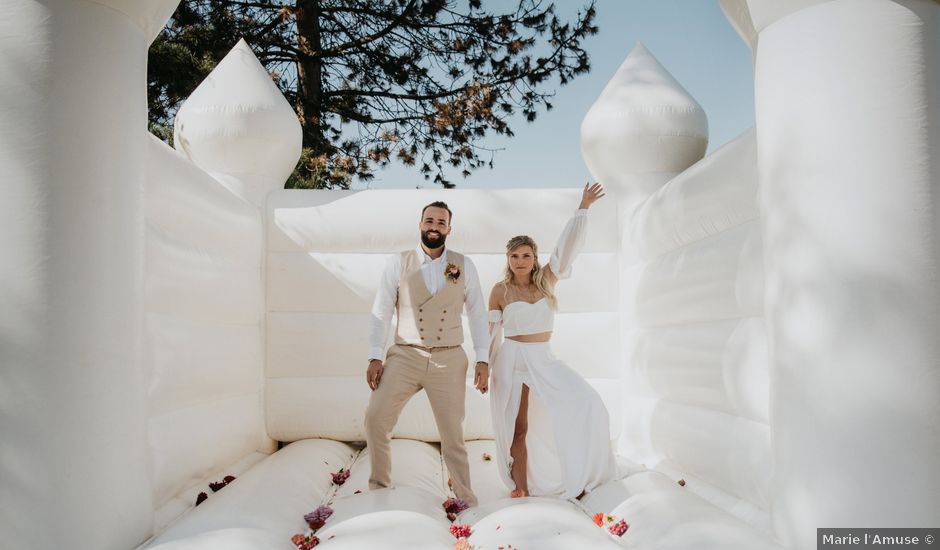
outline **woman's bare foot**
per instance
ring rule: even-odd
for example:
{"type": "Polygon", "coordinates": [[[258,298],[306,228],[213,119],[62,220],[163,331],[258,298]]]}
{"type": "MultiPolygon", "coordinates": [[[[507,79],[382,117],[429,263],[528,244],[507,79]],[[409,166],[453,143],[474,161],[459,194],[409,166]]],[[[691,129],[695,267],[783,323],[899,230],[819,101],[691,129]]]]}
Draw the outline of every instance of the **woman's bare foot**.
{"type": "Polygon", "coordinates": [[[510,494],[511,499],[512,498],[517,498],[524,497],[528,496],[528,492],[520,489],[514,489],[510,494]]]}

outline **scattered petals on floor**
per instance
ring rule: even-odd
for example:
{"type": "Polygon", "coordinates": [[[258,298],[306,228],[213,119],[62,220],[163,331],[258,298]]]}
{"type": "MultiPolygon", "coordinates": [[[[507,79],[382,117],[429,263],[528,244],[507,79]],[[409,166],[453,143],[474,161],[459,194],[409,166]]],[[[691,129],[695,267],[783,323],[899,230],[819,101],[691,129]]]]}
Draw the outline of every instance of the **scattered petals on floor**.
{"type": "Polygon", "coordinates": [[[305,534],[295,534],[291,539],[292,542],[298,550],[309,550],[317,546],[320,541],[315,535],[311,534],[303,535],[305,534]]]}
{"type": "Polygon", "coordinates": [[[616,523],[610,526],[608,530],[611,534],[615,536],[622,537],[629,527],[630,526],[622,519],[616,523]]]}
{"type": "Polygon", "coordinates": [[[443,502],[443,507],[449,520],[454,521],[459,513],[470,507],[467,502],[458,498],[449,498],[443,502]]]}
{"type": "Polygon", "coordinates": [[[599,527],[604,528],[612,535],[618,537],[622,537],[629,527],[625,520],[610,514],[599,513],[594,514],[592,517],[593,523],[599,527]]]}
{"type": "Polygon", "coordinates": [[[342,468],[339,471],[331,474],[333,483],[337,485],[343,485],[350,476],[350,470],[342,468]]]}
{"type": "Polygon", "coordinates": [[[464,524],[454,524],[450,526],[450,530],[451,534],[453,534],[455,538],[468,538],[471,534],[471,526],[464,524]]]}
{"type": "Polygon", "coordinates": [[[315,510],[305,515],[304,518],[311,530],[315,531],[324,525],[326,521],[333,513],[333,509],[327,505],[321,505],[315,510]]]}
{"type": "Polygon", "coordinates": [[[236,479],[235,476],[228,475],[223,478],[223,481],[218,481],[209,483],[209,487],[214,493],[220,490],[236,479]]]}

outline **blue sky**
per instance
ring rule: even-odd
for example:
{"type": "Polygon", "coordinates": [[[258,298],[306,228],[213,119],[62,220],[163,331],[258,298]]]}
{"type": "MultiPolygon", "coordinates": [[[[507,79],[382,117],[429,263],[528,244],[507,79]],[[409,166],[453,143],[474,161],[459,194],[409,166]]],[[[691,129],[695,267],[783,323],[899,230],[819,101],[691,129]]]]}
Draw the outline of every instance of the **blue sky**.
{"type": "MultiPolygon", "coordinates": [[[[753,74],[750,50],[728,23],[715,0],[597,0],[598,33],[585,43],[591,58],[592,70],[556,92],[553,111],[542,112],[532,124],[521,119],[510,122],[515,134],[514,138],[487,137],[483,145],[501,149],[495,153],[494,169],[480,168],[465,180],[455,171],[450,178],[461,188],[572,187],[581,185],[591,177],[580,155],[579,133],[581,120],[609,80],[637,42],[642,42],[699,103],[708,115],[710,152],[754,125],[753,74]]],[[[393,165],[377,172],[375,180],[366,184],[354,182],[353,188],[435,188],[434,183],[424,180],[418,169],[393,165]]],[[[560,12],[570,9],[572,13],[582,2],[556,0],[560,12]]]]}

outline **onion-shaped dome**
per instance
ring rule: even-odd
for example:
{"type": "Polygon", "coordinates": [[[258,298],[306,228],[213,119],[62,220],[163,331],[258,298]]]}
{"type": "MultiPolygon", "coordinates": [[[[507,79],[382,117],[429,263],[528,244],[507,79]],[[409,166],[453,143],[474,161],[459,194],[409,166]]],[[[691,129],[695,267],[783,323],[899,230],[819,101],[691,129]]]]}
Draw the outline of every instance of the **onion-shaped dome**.
{"type": "Polygon", "coordinates": [[[656,172],[679,173],[704,157],[708,140],[707,118],[702,108],[691,96],[642,44],[638,44],[628,56],[586,115],[581,126],[581,143],[583,156],[592,174],[600,181],[611,183],[622,181],[624,175],[656,172]]]}
{"type": "Polygon", "coordinates": [[[175,119],[174,147],[207,172],[232,176],[249,184],[266,188],[261,190],[245,190],[256,197],[259,191],[269,191],[281,187],[293,170],[301,153],[302,131],[296,113],[251,50],[245,41],[241,40],[196,89],[180,108],[175,119]]]}

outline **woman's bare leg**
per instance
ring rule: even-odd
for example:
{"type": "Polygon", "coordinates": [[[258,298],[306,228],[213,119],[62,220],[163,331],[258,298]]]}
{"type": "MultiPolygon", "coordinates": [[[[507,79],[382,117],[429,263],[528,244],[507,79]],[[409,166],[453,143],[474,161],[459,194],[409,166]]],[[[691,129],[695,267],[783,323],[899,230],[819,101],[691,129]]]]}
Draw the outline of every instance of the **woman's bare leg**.
{"type": "Polygon", "coordinates": [[[525,440],[527,431],[527,416],[529,387],[523,383],[522,387],[519,408],[515,422],[513,440],[510,449],[510,453],[513,460],[510,475],[515,484],[516,488],[511,494],[512,497],[528,496],[527,477],[527,452],[525,440]]]}

